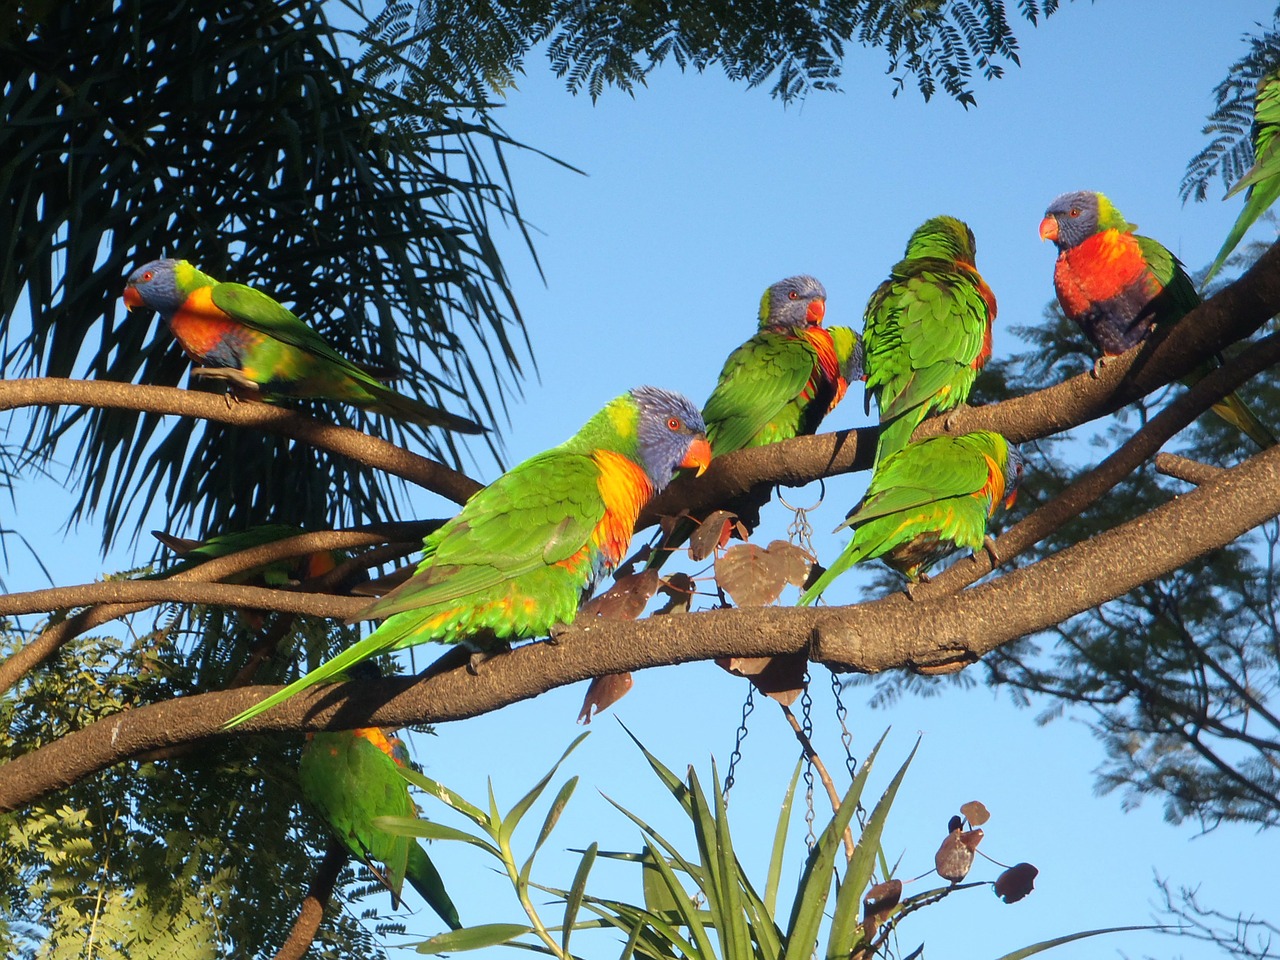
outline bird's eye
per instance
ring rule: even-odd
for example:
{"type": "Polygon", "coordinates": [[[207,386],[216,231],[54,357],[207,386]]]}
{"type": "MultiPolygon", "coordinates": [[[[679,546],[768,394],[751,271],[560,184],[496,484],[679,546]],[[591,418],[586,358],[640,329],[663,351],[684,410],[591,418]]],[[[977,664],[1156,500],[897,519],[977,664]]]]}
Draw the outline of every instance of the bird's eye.
{"type": "Polygon", "coordinates": [[[148,282],[154,279],[154,273],[151,271],[147,271],[142,274],[141,279],[144,282],[148,282]]]}
{"type": "Polygon", "coordinates": [[[1070,209],[1068,215],[1072,218],[1076,218],[1080,216],[1081,212],[1079,208],[1074,207],[1070,209]]]}
{"type": "Polygon", "coordinates": [[[670,417],[667,422],[668,428],[672,431],[679,431],[683,425],[678,417],[670,417]]]}
{"type": "Polygon", "coordinates": [[[793,290],[789,292],[788,296],[790,300],[795,300],[799,299],[799,295],[797,291],[793,290]]]}

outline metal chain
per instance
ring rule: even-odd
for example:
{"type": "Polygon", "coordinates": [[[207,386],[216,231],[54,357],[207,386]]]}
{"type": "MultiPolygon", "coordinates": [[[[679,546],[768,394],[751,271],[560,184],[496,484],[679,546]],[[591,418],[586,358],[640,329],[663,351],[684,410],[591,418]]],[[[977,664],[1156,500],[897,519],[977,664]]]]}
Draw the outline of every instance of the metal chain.
{"type": "Polygon", "coordinates": [[[842,703],[841,692],[841,685],[835,672],[831,672],[831,685],[836,709],[835,713],[841,729],[841,740],[846,756],[846,767],[851,779],[855,777],[857,764],[852,752],[852,734],[847,726],[848,708],[842,703]]]}
{"type": "MultiPolygon", "coordinates": [[[[841,684],[835,672],[831,672],[831,686],[836,708],[835,713],[841,729],[841,741],[845,751],[846,759],[846,766],[851,782],[857,776],[857,762],[852,751],[853,736],[847,725],[848,709],[843,703],[841,695],[841,684]]],[[[855,813],[861,826],[865,829],[867,812],[859,800],[855,813]]]]}
{"type": "MultiPolygon", "coordinates": [[[[813,762],[807,760],[804,773],[804,780],[806,788],[806,804],[805,819],[807,827],[806,841],[808,849],[812,851],[817,841],[814,825],[816,815],[814,805],[815,775],[813,762]]],[[[812,743],[812,710],[813,702],[810,692],[810,676],[807,669],[803,679],[803,692],[801,700],[802,710],[802,729],[807,740],[812,743]]]]}
{"type": "Polygon", "coordinates": [[[785,507],[793,511],[794,517],[788,528],[788,538],[790,542],[808,551],[811,555],[815,555],[812,543],[813,528],[808,519],[808,512],[821,506],[825,497],[825,483],[819,479],[820,487],[819,499],[815,503],[807,507],[798,507],[788,503],[782,494],[780,486],[776,488],[778,501],[785,507]]]}
{"type": "Polygon", "coordinates": [[[748,682],[748,689],[743,708],[741,721],[736,733],[735,745],[731,754],[728,769],[725,776],[723,791],[724,801],[727,807],[730,792],[735,782],[735,772],[737,763],[741,760],[741,746],[748,734],[747,721],[754,709],[754,685],[748,682]]]}

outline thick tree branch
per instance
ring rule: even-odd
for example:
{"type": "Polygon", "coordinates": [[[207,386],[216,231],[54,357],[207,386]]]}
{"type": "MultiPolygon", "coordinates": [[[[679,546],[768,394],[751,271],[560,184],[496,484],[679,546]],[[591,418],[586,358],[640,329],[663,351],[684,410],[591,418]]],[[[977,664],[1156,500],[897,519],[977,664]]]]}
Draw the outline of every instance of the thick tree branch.
{"type": "MultiPolygon", "coordinates": [[[[387,524],[347,531],[324,531],[302,534],[212,560],[163,580],[147,581],[116,581],[6,595],[0,599],[9,616],[97,604],[45,629],[39,636],[0,663],[0,692],[8,689],[37,664],[44,662],[69,640],[93,628],[161,602],[219,602],[208,599],[196,601],[183,585],[194,583],[208,584],[266,564],[323,550],[349,549],[385,543],[387,532],[400,537],[434,525],[434,521],[423,524],[387,524]],[[148,597],[127,594],[129,584],[150,584],[158,592],[148,597]]],[[[287,612],[312,612],[278,607],[276,596],[286,597],[285,603],[297,605],[306,594],[287,591],[259,591],[268,594],[270,601],[247,605],[231,599],[234,604],[287,612]]]]}
{"type": "MultiPolygon", "coordinates": [[[[1195,370],[1205,358],[1256,332],[1271,317],[1280,313],[1280,245],[1273,245],[1243,276],[1190,313],[1182,322],[1159,332],[1121,357],[1110,358],[1096,378],[1091,371],[1031,394],[980,407],[965,406],[926,421],[914,434],[915,439],[947,433],[954,435],[980,430],[995,430],[1015,444],[1042,438],[1103,417],[1195,370]]],[[[878,427],[867,427],[790,440],[717,458],[702,478],[681,477],[642,513],[639,529],[657,523],[660,516],[675,516],[685,509],[696,516],[758,487],[776,484],[799,486],[826,477],[871,468],[878,427]]],[[[1255,373],[1277,361],[1252,365],[1255,373]]],[[[1252,359],[1252,349],[1242,359],[1252,359]]]]}
{"type": "MultiPolygon", "coordinates": [[[[567,629],[557,641],[528,644],[486,662],[474,676],[463,668],[425,678],[402,677],[327,686],[307,691],[231,732],[298,731],[366,725],[399,726],[467,718],[597,675],[726,656],[772,656],[808,649],[810,658],[839,671],[874,673],[896,668],[937,670],[970,664],[1001,644],[1058,623],[1225,545],[1280,512],[1280,447],[1258,455],[1203,486],[1117,528],[958,595],[913,601],[900,594],[852,607],[731,609],[633,621],[601,620],[567,629]]],[[[4,765],[0,783],[0,812],[8,811],[110,765],[155,748],[222,735],[221,723],[277,688],[256,687],[181,698],[130,710],[104,719],[4,765]]]]}
{"type": "Polygon", "coordinates": [[[278,434],[349,458],[364,465],[390,473],[460,504],[482,486],[476,481],[437,462],[412,453],[392,443],[351,428],[322,423],[294,411],[259,402],[229,403],[224,396],[200,391],[108,381],[92,381],[55,378],[34,378],[0,381],[0,411],[23,407],[71,405],[136,411],[146,413],[192,417],[278,434]]]}
{"type": "Polygon", "coordinates": [[[337,839],[331,839],[323,859],[317,869],[307,895],[303,901],[297,918],[286,940],[273,960],[301,960],[313,941],[323,919],[325,909],[337,880],[349,856],[337,839]]]}
{"type": "Polygon", "coordinates": [[[814,636],[813,658],[838,669],[872,673],[884,669],[885,630],[890,638],[891,659],[909,667],[960,667],[977,660],[1001,644],[1049,627],[1119,596],[1226,544],[1280,513],[1280,451],[1280,446],[1257,455],[1195,490],[1130,521],[1037,562],[959,594],[913,602],[902,596],[832,611],[840,616],[819,624],[814,636]]]}
{"type": "MultiPolygon", "coordinates": [[[[1047,537],[1094,504],[1159,450],[1161,446],[1191,423],[1219,400],[1258,373],[1280,361],[1280,334],[1272,334],[1202,379],[1163,409],[1095,468],[1078,478],[1062,492],[1000,536],[995,543],[996,554],[1004,561],[1008,561],[1047,537]]],[[[991,556],[985,550],[964,564],[954,564],[931,582],[915,587],[916,596],[925,598],[958,591],[984,576],[992,570],[991,556]]]]}

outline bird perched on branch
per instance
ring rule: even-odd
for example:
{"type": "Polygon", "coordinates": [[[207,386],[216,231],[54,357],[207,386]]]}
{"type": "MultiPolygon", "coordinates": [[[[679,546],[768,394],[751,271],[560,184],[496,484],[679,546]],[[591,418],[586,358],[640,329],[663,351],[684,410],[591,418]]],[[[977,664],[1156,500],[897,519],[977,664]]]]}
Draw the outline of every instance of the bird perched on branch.
{"type": "Polygon", "coordinates": [[[1012,508],[1025,463],[1016,447],[1009,444],[1002,435],[986,430],[957,436],[940,435],[917,441],[886,455],[876,466],[865,497],[838,529],[852,527],[853,538],[833,564],[801,595],[800,605],[812,604],[836,577],[858,562],[879,558],[913,583],[925,579],[930,566],[960,549],[988,547],[988,523],[999,510],[1012,508]]]}
{"type": "Polygon", "coordinates": [[[386,620],[369,636],[231,720],[228,727],[242,723],[310,686],[337,678],[355,664],[386,652],[432,641],[451,644],[468,641],[481,647],[545,634],[556,626],[573,622],[585,594],[624,557],[642,507],[683,467],[703,472],[712,457],[700,413],[684,396],[648,386],[635,389],[611,401],[571,439],[514,467],[468,500],[459,514],[424,539],[424,556],[413,577],[366,608],[357,618],[386,620]]]}
{"type": "Polygon", "coordinates": [[[931,414],[945,412],[966,401],[979,372],[991,355],[993,323],[997,312],[996,298],[975,267],[976,243],[972,230],[962,221],[949,215],[927,219],[909,238],[903,259],[892,267],[888,278],[874,291],[866,307],[864,334],[867,406],[874,395],[878,406],[881,429],[875,462],[905,447],[917,426],[931,414]]]}
{"type": "Polygon", "coordinates": [[[403,743],[375,727],[309,734],[299,765],[299,781],[303,796],[349,853],[366,864],[392,894],[395,905],[399,905],[403,884],[406,879],[452,930],[461,926],[458,914],[440,876],[423,847],[412,837],[391,834],[373,825],[374,818],[383,816],[413,818],[418,814],[406,781],[397,770],[410,765],[403,743]]]}
{"type": "Polygon", "coordinates": [[[200,365],[192,369],[193,376],[226,379],[239,394],[266,400],[284,397],[338,400],[427,427],[434,426],[461,433],[483,433],[483,428],[470,420],[392,390],[371,373],[335,351],[317,332],[266,294],[243,284],[218,282],[184,260],[159,259],[138,267],[128,278],[123,298],[128,308],[148,308],[160,314],[188,356],[200,365]]]}
{"type": "MultiPolygon", "coordinates": [[[[862,349],[859,335],[848,327],[823,327],[827,294],[820,281],[803,274],[778,281],[766,289],[760,301],[757,332],[728,355],[714,390],[701,411],[714,456],[814,433],[824,418],[841,401],[850,383],[862,377],[862,349]]],[[[649,568],[659,569],[668,557],[688,540],[697,523],[682,519],[650,557],[649,568]]],[[[764,498],[753,498],[751,502],[731,505],[737,513],[757,512],[764,498]]]]}
{"type": "MultiPolygon", "coordinates": [[[[1078,324],[1089,341],[1105,355],[1095,363],[1095,372],[1107,356],[1119,355],[1142,341],[1158,326],[1175,324],[1202,302],[1182,263],[1160,242],[1136,233],[1136,225],[1129,223],[1105,195],[1092,191],[1075,191],[1060,195],[1049,206],[1038,230],[1042,239],[1053,240],[1058,250],[1053,281],[1059,302],[1066,316],[1078,324]]],[[[1254,440],[1264,450],[1276,444],[1274,435],[1234,392],[1211,407],[1216,414],[1254,440]]],[[[1220,356],[1211,356],[1181,382],[1191,385],[1222,363],[1220,356]]]]}

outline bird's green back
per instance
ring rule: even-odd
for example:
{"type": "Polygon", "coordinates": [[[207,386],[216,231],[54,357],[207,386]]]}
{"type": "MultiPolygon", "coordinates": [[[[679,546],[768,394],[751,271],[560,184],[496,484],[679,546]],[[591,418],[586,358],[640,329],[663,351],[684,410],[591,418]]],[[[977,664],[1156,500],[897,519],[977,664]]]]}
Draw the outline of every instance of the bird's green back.
{"type": "Polygon", "coordinates": [[[730,354],[723,367],[716,386],[702,409],[708,437],[714,456],[797,436],[804,414],[804,402],[801,394],[813,373],[818,357],[815,348],[801,335],[765,329],[755,334],[730,354]]]}

